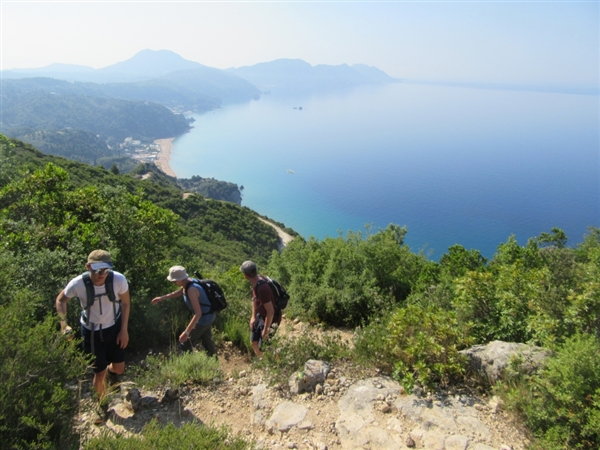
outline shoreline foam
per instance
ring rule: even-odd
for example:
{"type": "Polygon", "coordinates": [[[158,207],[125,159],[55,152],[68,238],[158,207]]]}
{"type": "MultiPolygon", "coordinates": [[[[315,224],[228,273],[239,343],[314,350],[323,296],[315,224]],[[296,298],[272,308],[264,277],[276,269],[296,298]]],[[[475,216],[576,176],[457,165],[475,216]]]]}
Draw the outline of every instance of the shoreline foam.
{"type": "Polygon", "coordinates": [[[167,138],[163,139],[158,139],[153,142],[160,146],[160,151],[155,161],[155,165],[166,174],[173,177],[177,178],[177,176],[173,170],[170,167],[169,163],[171,155],[172,145],[174,138],[167,138]]]}

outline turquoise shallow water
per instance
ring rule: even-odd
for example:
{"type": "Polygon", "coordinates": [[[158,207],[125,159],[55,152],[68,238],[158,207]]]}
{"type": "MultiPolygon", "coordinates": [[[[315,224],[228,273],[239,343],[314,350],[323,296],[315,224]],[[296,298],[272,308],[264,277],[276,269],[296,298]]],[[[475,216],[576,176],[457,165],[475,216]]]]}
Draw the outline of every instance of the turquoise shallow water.
{"type": "Polygon", "coordinates": [[[349,91],[308,96],[265,95],[258,101],[226,106],[217,111],[195,116],[194,130],[174,140],[170,165],[179,177],[204,176],[244,185],[242,204],[292,227],[305,237],[337,236],[341,232],[363,230],[366,223],[377,229],[392,223],[408,226],[407,243],[414,252],[423,249],[436,261],[453,243],[480,250],[487,258],[493,255],[498,245],[514,233],[520,243],[554,227],[563,228],[573,244],[581,241],[588,226],[600,226],[600,111],[598,96],[516,91],[501,91],[398,83],[380,87],[366,87],[349,91]]]}

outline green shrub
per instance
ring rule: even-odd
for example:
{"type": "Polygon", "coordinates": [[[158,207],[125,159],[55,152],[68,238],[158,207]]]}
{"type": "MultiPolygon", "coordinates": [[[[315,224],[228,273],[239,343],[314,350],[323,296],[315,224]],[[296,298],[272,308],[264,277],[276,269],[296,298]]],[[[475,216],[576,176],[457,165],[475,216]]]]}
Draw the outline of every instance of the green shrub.
{"type": "Polygon", "coordinates": [[[261,360],[256,360],[256,364],[261,368],[265,368],[274,381],[284,382],[294,372],[304,367],[305,362],[311,359],[322,360],[332,362],[349,356],[349,349],[338,334],[325,334],[318,340],[311,337],[309,333],[303,336],[291,338],[281,337],[276,335],[263,346],[264,354],[261,360]]]}
{"type": "Polygon", "coordinates": [[[420,267],[426,262],[422,256],[411,253],[403,241],[406,230],[396,225],[392,225],[371,235],[369,227],[364,238],[362,233],[349,232],[346,237],[328,238],[321,241],[312,238],[307,242],[297,238],[280,254],[273,253],[268,268],[268,274],[278,279],[290,292],[291,298],[287,314],[304,317],[311,322],[321,322],[329,325],[353,327],[368,322],[405,299],[418,278],[420,267]]]}
{"type": "Polygon", "coordinates": [[[250,340],[250,335],[249,318],[238,318],[230,315],[224,325],[223,334],[224,339],[233,343],[233,345],[248,354],[253,354],[253,352],[250,340]]]}
{"type": "Polygon", "coordinates": [[[387,325],[387,336],[384,341],[385,345],[383,352],[388,357],[390,362],[394,362],[394,378],[399,379],[407,390],[412,389],[413,384],[418,381],[421,385],[428,386],[438,382],[447,383],[460,377],[464,374],[465,366],[465,360],[457,351],[469,343],[464,331],[458,324],[453,313],[431,306],[426,308],[410,305],[405,308],[398,309],[391,316],[387,325]]]}
{"type": "Polygon", "coordinates": [[[162,427],[154,419],[144,427],[139,435],[127,436],[115,436],[106,434],[93,438],[83,448],[87,450],[141,450],[154,449],[187,450],[191,449],[198,450],[235,450],[252,449],[253,445],[238,437],[231,437],[227,430],[223,428],[219,429],[213,428],[197,423],[188,423],[179,428],[172,424],[162,427]]]}
{"type": "Polygon", "coordinates": [[[588,450],[597,449],[600,443],[600,341],[592,335],[576,335],[566,341],[553,358],[549,359],[546,369],[536,375],[521,378],[511,386],[500,386],[497,390],[505,395],[507,406],[522,415],[526,424],[539,441],[533,447],[542,450],[577,449],[588,450]]]}
{"type": "Polygon", "coordinates": [[[49,316],[43,322],[36,322],[33,315],[34,306],[30,301],[31,293],[23,291],[15,293],[11,304],[0,307],[0,379],[0,440],[4,448],[51,448],[62,442],[68,442],[70,435],[72,418],[77,406],[76,389],[69,389],[65,383],[71,383],[76,387],[76,380],[85,374],[87,362],[75,341],[69,342],[58,332],[55,319],[49,316]]]}
{"type": "Polygon", "coordinates": [[[188,382],[199,384],[208,383],[220,375],[219,366],[217,359],[209,356],[203,351],[196,352],[187,352],[180,355],[173,353],[170,357],[160,356],[148,356],[146,361],[147,365],[147,369],[142,375],[140,379],[140,383],[150,388],[158,386],[171,386],[176,387],[188,382]]]}
{"type": "Polygon", "coordinates": [[[389,315],[384,318],[374,320],[364,327],[358,327],[356,330],[356,336],[354,346],[352,353],[352,359],[362,364],[369,365],[381,369],[383,372],[391,374],[394,368],[395,361],[386,342],[389,334],[389,315]]]}

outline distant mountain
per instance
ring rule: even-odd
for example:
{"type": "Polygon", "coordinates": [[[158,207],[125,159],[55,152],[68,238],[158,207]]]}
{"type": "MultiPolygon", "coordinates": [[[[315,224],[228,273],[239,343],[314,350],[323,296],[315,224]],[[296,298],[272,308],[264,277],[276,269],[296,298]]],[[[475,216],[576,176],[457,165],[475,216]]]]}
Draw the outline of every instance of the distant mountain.
{"type": "Polygon", "coordinates": [[[112,83],[141,81],[158,78],[170,73],[183,70],[211,69],[199,63],[187,60],[170,50],[151,50],[147,49],[139,52],[129,59],[100,69],[94,69],[90,67],[66,64],[54,64],[42,68],[32,69],[16,69],[1,71],[3,78],[24,78],[33,76],[54,78],[74,82],[112,83]]]}
{"type": "Polygon", "coordinates": [[[351,67],[345,64],[335,66],[329,65],[321,65],[313,66],[300,59],[279,59],[269,62],[261,63],[251,66],[227,69],[227,71],[247,80],[264,91],[315,90],[322,90],[351,87],[368,84],[379,84],[399,81],[389,76],[377,68],[359,64],[351,67]]]}
{"type": "Polygon", "coordinates": [[[380,82],[384,83],[391,82],[397,82],[401,80],[391,77],[381,70],[375,67],[362,64],[355,64],[350,67],[356,71],[360,73],[364,76],[375,82],[380,82]]]}
{"type": "Polygon", "coordinates": [[[139,52],[129,59],[100,69],[98,69],[98,73],[109,74],[120,74],[138,76],[146,78],[154,78],[162,76],[172,72],[183,70],[208,68],[199,63],[187,60],[172,51],[166,50],[160,50],[156,51],[147,49],[139,52]]]}

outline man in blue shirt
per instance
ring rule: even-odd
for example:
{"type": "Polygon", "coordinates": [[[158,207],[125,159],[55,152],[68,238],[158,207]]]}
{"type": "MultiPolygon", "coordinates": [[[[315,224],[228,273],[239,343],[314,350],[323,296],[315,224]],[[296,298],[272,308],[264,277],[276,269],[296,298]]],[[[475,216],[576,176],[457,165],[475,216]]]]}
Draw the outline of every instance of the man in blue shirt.
{"type": "Polygon", "coordinates": [[[184,302],[193,314],[192,319],[179,337],[179,344],[181,349],[189,352],[192,348],[192,341],[199,339],[203,346],[209,356],[216,356],[216,348],[213,339],[211,327],[216,317],[216,313],[211,311],[211,304],[205,292],[195,279],[189,277],[184,267],[180,266],[174,266],[170,268],[167,279],[180,288],[166,295],[154,298],[150,303],[157,304],[166,299],[183,296],[184,302]]]}

